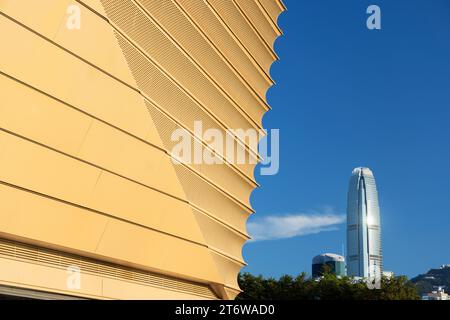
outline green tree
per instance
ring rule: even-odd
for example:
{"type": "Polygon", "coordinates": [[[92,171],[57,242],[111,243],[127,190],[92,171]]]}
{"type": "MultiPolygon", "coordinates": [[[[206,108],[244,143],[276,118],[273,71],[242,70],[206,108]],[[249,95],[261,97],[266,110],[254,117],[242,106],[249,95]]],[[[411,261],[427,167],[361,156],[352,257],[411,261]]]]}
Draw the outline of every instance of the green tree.
{"type": "Polygon", "coordinates": [[[356,281],[348,277],[338,277],[332,273],[329,269],[324,269],[322,277],[317,279],[307,278],[305,272],[294,278],[286,275],[277,280],[273,278],[265,278],[261,276],[254,276],[248,273],[239,274],[239,283],[243,291],[237,298],[239,300],[414,300],[419,299],[416,289],[404,276],[389,278],[383,277],[381,281],[381,290],[369,289],[363,280],[356,281]]]}

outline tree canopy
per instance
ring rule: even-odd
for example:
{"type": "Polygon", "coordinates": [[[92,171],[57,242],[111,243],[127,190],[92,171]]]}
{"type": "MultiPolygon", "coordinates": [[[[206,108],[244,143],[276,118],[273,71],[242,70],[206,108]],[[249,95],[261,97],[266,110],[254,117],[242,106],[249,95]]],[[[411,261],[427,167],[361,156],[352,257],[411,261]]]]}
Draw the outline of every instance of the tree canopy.
{"type": "Polygon", "coordinates": [[[369,289],[365,281],[356,281],[349,277],[338,277],[330,272],[325,271],[322,277],[317,279],[308,278],[304,272],[296,277],[292,277],[287,275],[283,276],[277,280],[273,278],[265,278],[261,276],[254,276],[248,273],[239,274],[239,283],[243,292],[236,298],[239,300],[418,300],[419,296],[413,284],[411,284],[405,276],[394,277],[390,278],[383,277],[381,281],[381,289],[369,289]]]}

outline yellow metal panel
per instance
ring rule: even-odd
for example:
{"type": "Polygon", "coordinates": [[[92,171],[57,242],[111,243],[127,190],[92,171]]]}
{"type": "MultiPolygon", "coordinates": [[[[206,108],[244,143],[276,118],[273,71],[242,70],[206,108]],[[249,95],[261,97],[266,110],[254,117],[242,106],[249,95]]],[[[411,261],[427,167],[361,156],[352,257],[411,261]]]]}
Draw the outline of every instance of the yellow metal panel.
{"type": "MultiPolygon", "coordinates": [[[[122,36],[118,34],[118,40],[129,63],[131,69],[142,92],[152,103],[156,105],[169,115],[185,126],[189,131],[194,132],[194,125],[196,121],[201,121],[204,132],[208,129],[215,129],[220,131],[225,138],[226,134],[226,126],[205,110],[201,106],[192,96],[188,94],[168,77],[163,74],[155,64],[150,61],[147,57],[122,36]]],[[[199,86],[198,82],[186,77],[186,81],[199,86]]],[[[256,151],[256,146],[253,146],[253,155],[256,151]]],[[[179,69],[176,64],[175,60],[173,67],[179,69]]],[[[182,71],[181,74],[187,74],[182,71]]]]}
{"type": "Polygon", "coordinates": [[[177,166],[176,168],[180,181],[181,182],[187,197],[188,201],[218,219],[242,233],[246,234],[246,221],[251,211],[248,209],[241,206],[230,198],[211,186],[210,184],[201,178],[193,174],[186,168],[182,166],[177,166]]]}
{"type": "Polygon", "coordinates": [[[270,72],[270,67],[276,57],[273,54],[266,46],[242,14],[239,9],[233,1],[213,0],[206,0],[216,11],[218,14],[230,28],[232,31],[239,39],[246,48],[269,75],[270,72]]]}
{"type": "Polygon", "coordinates": [[[114,175],[73,159],[9,134],[0,131],[0,145],[4,146],[0,155],[0,165],[3,169],[0,173],[0,180],[15,185],[63,200],[116,216],[129,221],[167,232],[199,242],[203,241],[193,215],[186,203],[161,193],[114,175]],[[173,220],[172,224],[167,222],[169,216],[173,220]]]}
{"type": "Polygon", "coordinates": [[[95,68],[89,65],[2,16],[0,16],[0,29],[8,46],[3,46],[0,52],[0,70],[80,109],[139,137],[145,138],[150,130],[151,120],[141,96],[133,90],[107,75],[100,72],[95,68]]]}
{"type": "Polygon", "coordinates": [[[134,282],[130,282],[86,273],[81,268],[80,279],[80,288],[69,288],[67,285],[69,274],[66,269],[57,269],[43,265],[38,265],[21,261],[0,258],[0,284],[10,286],[42,291],[50,291],[66,295],[94,299],[134,299],[132,300],[154,299],[189,300],[208,299],[201,295],[151,286],[138,284],[134,282]]]}
{"type": "Polygon", "coordinates": [[[136,226],[131,225],[117,220],[111,220],[106,229],[96,253],[100,255],[110,257],[124,261],[129,261],[136,265],[145,266],[150,266],[159,270],[163,270],[171,274],[187,276],[192,279],[208,281],[215,283],[221,283],[222,279],[217,270],[208,249],[205,247],[198,245],[136,226]]]}
{"type": "Polygon", "coordinates": [[[36,290],[46,291],[50,289],[54,292],[69,295],[80,296],[84,296],[96,298],[101,298],[103,294],[102,289],[102,279],[88,274],[81,274],[80,280],[81,288],[70,290],[67,285],[69,273],[65,270],[57,269],[25,262],[6,259],[0,259],[0,283],[12,286],[24,287],[36,290]]]}
{"type": "Polygon", "coordinates": [[[83,0],[79,1],[85,4],[90,8],[96,12],[101,15],[106,16],[103,6],[100,1],[101,0],[83,0]]]}
{"type": "Polygon", "coordinates": [[[181,188],[170,159],[165,152],[107,125],[19,83],[0,74],[0,82],[3,100],[0,106],[0,127],[38,142],[112,171],[180,198],[184,198],[184,194],[181,188]]]}
{"type": "Polygon", "coordinates": [[[278,30],[272,23],[269,16],[264,11],[263,7],[258,4],[258,0],[250,0],[252,1],[244,0],[232,0],[239,6],[254,27],[258,32],[258,33],[264,40],[271,49],[275,40],[280,34],[278,30]]]}
{"type": "Polygon", "coordinates": [[[18,134],[35,140],[42,143],[71,154],[77,153],[93,119],[88,117],[83,114],[60,103],[7,77],[0,75],[0,90],[1,94],[0,109],[0,127],[18,134]]]}
{"type": "Polygon", "coordinates": [[[284,10],[283,6],[279,1],[275,0],[258,0],[272,19],[274,23],[277,23],[278,17],[284,10]]]}
{"type": "Polygon", "coordinates": [[[242,248],[247,238],[240,234],[239,234],[232,230],[223,226],[222,224],[201,212],[194,209],[195,216],[202,231],[205,239],[208,245],[209,246],[234,259],[238,260],[242,262],[243,261],[242,252],[242,248]]]}
{"type": "Polygon", "coordinates": [[[71,295],[99,299],[110,298],[123,299],[134,293],[134,297],[138,299],[149,298],[156,299],[166,297],[190,299],[215,299],[216,295],[211,286],[151,272],[85,257],[79,255],[62,252],[58,250],[44,248],[40,245],[31,245],[13,240],[0,239],[0,285],[5,284],[30,289],[40,287],[46,291],[50,290],[49,285],[53,285],[52,291],[71,295]],[[79,287],[71,288],[66,283],[75,284],[73,281],[75,268],[79,271],[80,278],[79,287]],[[32,278],[28,280],[20,279],[20,274],[22,271],[32,278]],[[114,290],[105,290],[110,279],[114,284],[114,290]],[[46,277],[52,277],[52,281],[46,281],[45,277],[36,276],[44,272],[48,273],[46,277]],[[58,274],[59,271],[63,271],[66,277],[60,278],[58,274]]]}
{"type": "Polygon", "coordinates": [[[13,188],[0,185],[0,212],[2,224],[0,224],[0,234],[16,235],[57,246],[69,248],[78,251],[83,251],[147,268],[163,270],[175,274],[206,281],[221,282],[207,247],[202,246],[121,221],[112,219],[75,207],[13,188]]]}
{"type": "Polygon", "coordinates": [[[205,34],[232,64],[242,75],[245,80],[252,85],[252,87],[258,94],[261,98],[265,100],[266,90],[273,84],[269,76],[260,67],[236,39],[226,26],[205,1],[201,0],[176,0],[193,20],[202,30],[205,34]]]}
{"type": "Polygon", "coordinates": [[[37,195],[36,194],[0,184],[0,234],[17,235],[21,237],[50,244],[54,246],[60,246],[90,252],[94,252],[100,240],[102,232],[104,231],[108,218],[91,212],[37,195]]]}
{"type": "Polygon", "coordinates": [[[120,299],[131,300],[203,300],[207,299],[200,296],[174,291],[170,291],[166,289],[161,289],[156,287],[152,287],[144,286],[132,283],[126,283],[118,280],[105,278],[103,281],[103,288],[102,286],[103,294],[107,297],[120,297],[120,299]]]}
{"type": "Polygon", "coordinates": [[[235,128],[247,128],[253,125],[241,114],[257,115],[253,119],[256,123],[255,127],[261,127],[261,114],[265,112],[263,104],[246,84],[241,77],[237,75],[226,61],[211,44],[207,39],[186,16],[179,7],[173,0],[164,1],[162,6],[160,3],[150,0],[137,0],[143,7],[174,39],[185,51],[205,72],[220,87],[232,98],[233,104],[226,98],[222,97],[223,93],[218,93],[217,98],[211,93],[215,92],[204,87],[199,93],[200,98],[206,106],[210,106],[215,114],[230,127],[235,128]],[[240,110],[245,106],[241,112],[237,112],[236,109],[240,110]],[[204,60],[205,55],[209,58],[204,60]],[[174,25],[173,21],[178,21],[174,25]],[[249,110],[253,111],[248,113],[249,110]]]}
{"type": "Polygon", "coordinates": [[[105,172],[103,172],[97,183],[88,203],[88,207],[93,208],[131,222],[137,223],[141,225],[200,243],[205,243],[194,216],[188,204],[179,200],[142,186],[105,172]]]}
{"type": "MultiPolygon", "coordinates": [[[[66,49],[82,57],[97,66],[113,74],[122,80],[135,87],[136,85],[121,51],[117,44],[111,27],[103,19],[86,8],[76,1],[72,0],[57,1],[51,0],[41,0],[37,1],[1,1],[0,8],[2,12],[44,36],[57,43],[66,49]],[[68,28],[67,24],[73,14],[73,7],[79,8],[80,17],[80,29],[72,29],[68,28]]],[[[100,5],[95,6],[100,11],[100,5]]],[[[92,5],[97,2],[91,1],[92,5]]]]}
{"type": "Polygon", "coordinates": [[[52,0],[37,0],[28,1],[6,0],[2,0],[0,3],[0,11],[10,16],[33,29],[38,28],[43,34],[52,36],[56,34],[57,30],[61,25],[65,25],[65,21],[67,16],[67,10],[71,1],[69,0],[60,0],[56,1],[52,0]]]}
{"type": "Polygon", "coordinates": [[[114,172],[180,198],[185,198],[184,194],[181,188],[170,158],[165,152],[127,135],[111,127],[97,121],[95,121],[92,125],[79,152],[80,157],[105,168],[109,168],[114,172]]]}
{"type": "Polygon", "coordinates": [[[215,252],[210,252],[216,264],[220,274],[224,276],[224,282],[225,286],[238,290],[240,290],[237,279],[240,269],[244,266],[240,263],[232,260],[226,257],[215,252]]]}
{"type": "MultiPolygon", "coordinates": [[[[30,1],[2,0],[0,4],[0,31],[7,46],[0,51],[0,219],[0,236],[132,267],[213,285],[222,298],[234,298],[239,291],[236,276],[243,265],[241,249],[245,239],[245,222],[250,213],[249,196],[256,185],[253,180],[254,164],[234,165],[188,165],[173,165],[167,152],[172,148],[171,133],[180,126],[193,132],[194,121],[203,120],[203,129],[214,128],[219,130],[258,127],[267,108],[263,100],[271,81],[268,75],[271,64],[276,57],[272,49],[273,40],[280,33],[274,22],[284,8],[279,0],[191,0],[122,0],[52,0],[30,1]],[[74,5],[81,10],[81,29],[67,29],[68,7],[74,5]]],[[[130,282],[133,277],[146,277],[151,275],[103,265],[104,274],[121,273],[115,279],[92,276],[83,290],[72,294],[93,298],[183,298],[214,297],[207,286],[168,279],[174,285],[163,289],[130,282]]],[[[1,263],[0,282],[66,294],[61,269],[50,269],[32,261],[1,263]]],[[[84,269],[97,270],[100,266],[79,258],[84,269]]],[[[37,250],[43,262],[50,263],[51,255],[37,250]]],[[[245,149],[255,158],[257,150],[245,149]]]]}
{"type": "Polygon", "coordinates": [[[111,26],[103,19],[75,1],[71,0],[70,4],[79,6],[81,13],[81,29],[71,30],[64,25],[61,26],[54,37],[54,41],[85,59],[96,66],[115,76],[130,85],[136,88],[136,84],[132,76],[122,52],[118,45],[111,26]]]}
{"type": "MultiPolygon", "coordinates": [[[[109,17],[135,46],[137,46],[145,53],[145,57],[119,35],[119,41],[132,70],[140,89],[156,104],[173,115],[173,107],[177,113],[175,117],[184,124],[192,126],[194,121],[187,121],[186,116],[196,114],[195,120],[204,122],[206,128],[211,122],[213,128],[223,129],[228,127],[249,129],[252,125],[242,117],[236,109],[227,107],[227,101],[215,86],[205,75],[177,46],[141,9],[130,0],[124,0],[119,2],[111,0],[102,0],[109,17]],[[127,22],[131,20],[135,21],[132,25],[127,22]]],[[[256,146],[249,146],[253,148],[253,153],[257,154],[256,146]]]]}
{"type": "MultiPolygon", "coordinates": [[[[196,172],[201,174],[218,186],[241,201],[245,206],[250,206],[250,195],[256,185],[256,184],[243,174],[241,173],[231,165],[225,163],[225,155],[221,155],[215,157],[219,163],[222,161],[223,165],[194,164],[196,163],[189,164],[189,167],[193,168],[196,172]]],[[[148,108],[156,127],[160,129],[162,141],[166,150],[171,151],[176,146],[177,142],[171,140],[171,132],[178,130],[182,130],[182,127],[166,116],[156,108],[149,104],[148,108]]],[[[201,142],[192,135],[190,145],[194,151],[197,148],[203,152],[207,149],[201,142]]]]}
{"type": "Polygon", "coordinates": [[[0,131],[0,144],[3,147],[0,154],[0,180],[15,185],[31,190],[82,205],[85,204],[92,192],[101,172],[101,170],[83,163],[10,134],[0,131]]]}

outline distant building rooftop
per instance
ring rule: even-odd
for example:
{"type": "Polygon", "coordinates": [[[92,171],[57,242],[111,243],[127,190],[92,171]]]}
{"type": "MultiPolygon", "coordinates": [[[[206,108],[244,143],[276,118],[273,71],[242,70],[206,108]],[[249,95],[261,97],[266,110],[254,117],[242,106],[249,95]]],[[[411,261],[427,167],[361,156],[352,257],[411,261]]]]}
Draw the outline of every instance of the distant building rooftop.
{"type": "Polygon", "coordinates": [[[327,262],[336,261],[345,262],[345,258],[342,256],[336,254],[330,253],[323,253],[325,254],[321,254],[314,257],[312,263],[315,264],[323,264],[327,262]]]}
{"type": "Polygon", "coordinates": [[[432,292],[422,296],[422,300],[450,300],[450,298],[448,294],[444,291],[443,287],[438,287],[437,289],[432,291],[432,292]]]}

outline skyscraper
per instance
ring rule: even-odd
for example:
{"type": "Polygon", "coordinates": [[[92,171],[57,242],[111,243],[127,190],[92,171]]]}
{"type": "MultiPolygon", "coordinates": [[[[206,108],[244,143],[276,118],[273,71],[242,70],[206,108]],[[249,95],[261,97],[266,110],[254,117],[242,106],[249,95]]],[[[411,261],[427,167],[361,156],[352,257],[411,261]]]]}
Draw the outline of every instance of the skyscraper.
{"type": "Polygon", "coordinates": [[[348,195],[347,220],[347,271],[349,276],[380,278],[382,271],[382,257],[381,238],[380,215],[378,200],[378,195],[374,176],[370,168],[355,168],[350,179],[348,195]]]}

